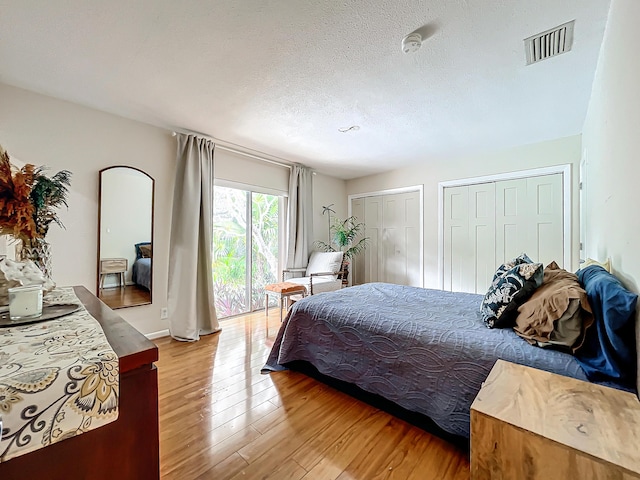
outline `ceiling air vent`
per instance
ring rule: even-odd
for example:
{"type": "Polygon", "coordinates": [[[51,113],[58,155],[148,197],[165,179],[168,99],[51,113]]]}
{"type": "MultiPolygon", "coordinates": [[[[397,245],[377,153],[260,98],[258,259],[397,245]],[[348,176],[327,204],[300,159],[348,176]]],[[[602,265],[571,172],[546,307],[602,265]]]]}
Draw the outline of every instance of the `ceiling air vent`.
{"type": "Polygon", "coordinates": [[[554,28],[528,38],[524,40],[525,46],[527,66],[539,62],[548,58],[562,54],[571,50],[572,45],[575,20],[554,28]]]}

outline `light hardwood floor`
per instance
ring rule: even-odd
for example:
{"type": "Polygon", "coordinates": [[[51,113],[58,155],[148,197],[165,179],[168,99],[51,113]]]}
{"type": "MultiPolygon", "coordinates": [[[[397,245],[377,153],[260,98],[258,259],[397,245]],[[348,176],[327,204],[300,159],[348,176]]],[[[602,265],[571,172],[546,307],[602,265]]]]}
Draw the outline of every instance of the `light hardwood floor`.
{"type": "Polygon", "coordinates": [[[443,440],[302,374],[288,371],[265,375],[260,374],[279,326],[278,309],[271,309],[269,317],[269,338],[265,338],[265,318],[263,312],[222,321],[222,333],[207,336],[194,343],[178,342],[167,337],[156,340],[160,355],[158,363],[159,386],[161,475],[163,479],[313,479],[418,479],[422,480],[469,479],[469,465],[467,454],[443,440]]]}
{"type": "Polygon", "coordinates": [[[101,289],[99,298],[112,309],[116,309],[131,306],[141,305],[150,303],[151,299],[149,291],[136,285],[130,285],[123,288],[119,287],[101,289]]]}

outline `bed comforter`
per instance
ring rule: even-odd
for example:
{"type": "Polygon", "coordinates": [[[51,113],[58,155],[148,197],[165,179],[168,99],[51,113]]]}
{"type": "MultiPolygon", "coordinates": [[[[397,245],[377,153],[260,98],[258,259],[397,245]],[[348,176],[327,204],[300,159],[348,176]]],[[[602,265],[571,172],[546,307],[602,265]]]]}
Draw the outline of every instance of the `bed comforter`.
{"type": "Polygon", "coordinates": [[[447,432],[466,437],[470,436],[470,406],[497,359],[501,359],[584,380],[585,373],[573,356],[559,351],[545,350],[531,346],[509,329],[487,329],[478,313],[482,295],[458,293],[378,283],[373,283],[307,297],[296,303],[281,326],[263,372],[282,370],[288,362],[301,360],[311,363],[323,374],[352,383],[369,392],[380,395],[411,411],[427,415],[447,432]]]}
{"type": "Polygon", "coordinates": [[[139,258],[134,262],[132,270],[132,281],[136,284],[142,286],[148,290],[152,289],[151,288],[151,266],[152,258],[139,258]]]}

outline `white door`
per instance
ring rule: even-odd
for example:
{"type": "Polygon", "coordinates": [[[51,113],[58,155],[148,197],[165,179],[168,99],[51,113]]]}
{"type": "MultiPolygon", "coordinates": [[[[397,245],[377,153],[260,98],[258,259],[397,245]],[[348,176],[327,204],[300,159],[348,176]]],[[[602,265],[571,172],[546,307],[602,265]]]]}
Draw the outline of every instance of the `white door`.
{"type": "Polygon", "coordinates": [[[496,267],[526,251],[528,240],[528,208],[527,179],[512,180],[496,182],[496,244],[495,248],[496,256],[496,267]]]}
{"type": "Polygon", "coordinates": [[[587,195],[586,191],[587,185],[587,170],[586,166],[587,158],[587,151],[585,150],[580,164],[579,179],[579,205],[580,235],[579,239],[580,251],[579,257],[583,260],[587,258],[586,252],[587,250],[586,239],[586,235],[588,223],[588,216],[586,215],[587,207],[587,195]]]}
{"type": "Polygon", "coordinates": [[[383,261],[383,204],[382,197],[378,196],[374,197],[365,197],[365,212],[364,216],[365,230],[365,234],[369,239],[368,245],[364,254],[364,283],[368,283],[382,281],[382,272],[380,268],[383,261]]]}
{"type": "Polygon", "coordinates": [[[487,288],[495,270],[495,183],[486,183],[474,185],[446,188],[444,194],[444,254],[445,282],[443,287],[447,290],[475,293],[487,288]]]}
{"type": "Polygon", "coordinates": [[[415,286],[422,286],[421,263],[421,224],[420,220],[421,210],[420,200],[421,196],[419,190],[405,193],[380,195],[351,200],[352,214],[365,223],[365,236],[369,238],[368,245],[363,255],[355,257],[353,284],[376,282],[384,282],[415,286]]]}
{"type": "Polygon", "coordinates": [[[564,262],[563,190],[563,174],[554,174],[534,177],[444,188],[443,223],[444,281],[442,287],[446,290],[476,293],[485,293],[489,286],[497,265],[526,252],[532,260],[546,265],[554,260],[561,266],[564,262]]]}
{"type": "Polygon", "coordinates": [[[492,278],[496,268],[495,237],[495,183],[489,183],[469,186],[469,241],[472,248],[473,261],[470,265],[471,270],[469,273],[472,283],[469,291],[478,293],[486,291],[491,283],[492,278]]]}
{"type": "MultiPolygon", "coordinates": [[[[365,254],[359,254],[352,261],[351,270],[352,272],[350,278],[352,285],[359,285],[365,283],[364,279],[365,273],[365,254]]],[[[363,198],[352,199],[352,210],[351,215],[357,219],[357,222],[365,223],[365,199],[363,198]]],[[[364,231],[353,241],[356,243],[366,236],[364,231]]]]}
{"type": "Polygon", "coordinates": [[[473,254],[469,241],[469,186],[458,186],[444,189],[444,289],[451,291],[469,291],[470,287],[467,266],[473,259],[473,254]]]}
{"type": "Polygon", "coordinates": [[[420,286],[420,223],[419,192],[409,192],[400,194],[386,195],[382,196],[383,202],[383,266],[380,279],[385,282],[403,285],[420,286]]]}
{"type": "Polygon", "coordinates": [[[527,178],[527,187],[529,212],[527,216],[528,220],[528,243],[526,252],[535,262],[541,262],[545,266],[554,260],[562,269],[564,267],[563,202],[562,174],[544,176],[527,178]]]}

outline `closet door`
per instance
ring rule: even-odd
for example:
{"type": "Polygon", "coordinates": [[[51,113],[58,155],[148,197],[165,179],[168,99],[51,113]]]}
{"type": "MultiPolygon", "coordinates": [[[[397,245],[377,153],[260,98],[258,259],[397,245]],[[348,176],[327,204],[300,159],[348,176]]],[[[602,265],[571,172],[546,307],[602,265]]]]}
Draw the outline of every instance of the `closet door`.
{"type": "Polygon", "coordinates": [[[527,179],[512,180],[496,182],[496,244],[495,248],[496,262],[494,269],[499,265],[516,257],[527,250],[529,242],[528,238],[529,232],[529,204],[527,179]]]}
{"type": "Polygon", "coordinates": [[[562,174],[543,176],[527,178],[527,190],[528,198],[527,202],[529,209],[527,217],[528,231],[528,242],[526,252],[534,261],[541,262],[545,266],[554,260],[559,266],[564,268],[563,196],[562,179],[562,174]]]}
{"type": "Polygon", "coordinates": [[[562,173],[508,181],[496,182],[496,255],[497,265],[519,255],[524,252],[533,260],[545,265],[555,260],[562,268],[564,256],[563,206],[562,173]]]}
{"type": "MultiPolygon", "coordinates": [[[[365,283],[365,253],[358,255],[353,259],[351,267],[351,274],[350,279],[352,285],[359,285],[365,283]]],[[[363,198],[352,199],[351,207],[352,205],[352,215],[357,218],[357,222],[361,222],[365,223],[365,227],[366,229],[365,214],[365,199],[363,198]]],[[[364,231],[354,240],[354,244],[356,243],[366,236],[364,231]]]]}
{"type": "Polygon", "coordinates": [[[447,188],[444,191],[444,289],[451,291],[469,291],[471,284],[469,280],[467,265],[474,260],[469,241],[469,186],[464,186],[447,188]]]}
{"type": "Polygon", "coordinates": [[[382,275],[381,267],[383,263],[383,202],[381,196],[365,197],[365,211],[364,215],[365,231],[366,236],[370,239],[364,254],[364,283],[381,281],[382,275]]]}
{"type": "Polygon", "coordinates": [[[487,289],[495,270],[495,184],[487,183],[468,186],[446,188],[444,192],[444,289],[453,291],[478,293],[487,289]]]}
{"type": "Polygon", "coordinates": [[[562,267],[564,255],[563,194],[563,174],[540,176],[482,184],[451,187],[444,188],[444,246],[444,290],[485,294],[497,266],[523,253],[527,253],[532,260],[546,265],[554,260],[562,267]]]}
{"type": "Polygon", "coordinates": [[[495,244],[496,246],[495,223],[495,183],[488,183],[469,186],[469,232],[470,236],[469,241],[471,246],[473,259],[469,273],[472,283],[468,291],[474,293],[485,293],[490,285],[496,266],[495,244]]]}
{"type": "Polygon", "coordinates": [[[383,204],[383,234],[382,241],[383,261],[381,274],[379,278],[384,282],[412,286],[420,286],[420,245],[419,192],[410,192],[400,194],[386,195],[382,196],[383,204]]]}
{"type": "Polygon", "coordinates": [[[421,197],[419,190],[405,194],[404,200],[404,207],[403,212],[405,217],[403,225],[404,231],[403,242],[406,259],[406,285],[417,287],[423,286],[423,279],[421,273],[422,262],[421,255],[422,246],[421,241],[421,207],[420,203],[421,197]]]}
{"type": "Polygon", "coordinates": [[[363,255],[355,257],[353,283],[385,282],[418,287],[422,285],[421,268],[420,191],[402,193],[374,196],[357,199],[353,199],[351,204],[352,214],[365,224],[365,236],[369,238],[368,245],[363,255]]]}

